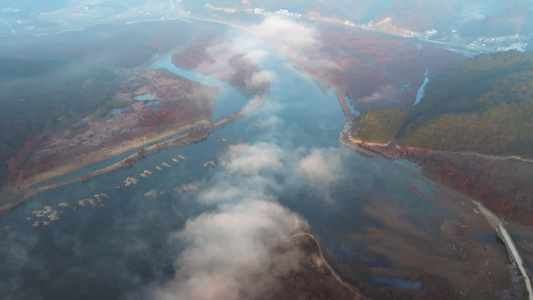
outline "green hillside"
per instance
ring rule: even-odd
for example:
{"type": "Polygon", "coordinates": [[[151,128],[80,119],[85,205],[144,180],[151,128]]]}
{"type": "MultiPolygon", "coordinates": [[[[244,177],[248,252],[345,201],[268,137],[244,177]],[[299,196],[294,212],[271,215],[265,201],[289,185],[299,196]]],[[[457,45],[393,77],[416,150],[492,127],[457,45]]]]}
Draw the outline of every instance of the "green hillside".
{"type": "Polygon", "coordinates": [[[401,108],[385,107],[383,108],[374,110],[370,110],[357,119],[352,130],[352,136],[362,140],[380,143],[387,143],[394,139],[406,116],[406,110],[401,108]]]}
{"type": "Polygon", "coordinates": [[[383,130],[371,129],[367,126],[377,126],[362,120],[384,115],[396,114],[394,119],[395,128],[387,127],[386,131],[390,138],[395,137],[399,144],[443,150],[470,150],[482,153],[502,155],[517,155],[533,157],[533,53],[523,53],[516,51],[510,51],[493,54],[480,55],[451,67],[443,76],[430,81],[426,90],[426,95],[419,104],[411,108],[405,113],[399,109],[383,108],[363,114],[355,124],[352,135],[370,141],[383,141],[383,130]],[[403,118],[400,123],[397,118],[403,118]]]}

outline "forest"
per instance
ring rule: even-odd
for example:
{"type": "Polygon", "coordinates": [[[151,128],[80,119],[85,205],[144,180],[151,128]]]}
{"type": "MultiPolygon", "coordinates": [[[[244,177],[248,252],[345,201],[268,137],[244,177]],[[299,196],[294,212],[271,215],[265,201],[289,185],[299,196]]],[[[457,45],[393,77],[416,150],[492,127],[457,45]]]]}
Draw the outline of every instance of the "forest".
{"type": "Polygon", "coordinates": [[[419,164],[428,176],[483,201],[487,207],[506,219],[529,225],[533,224],[533,190],[530,183],[533,176],[532,164],[516,159],[497,159],[479,154],[510,156],[533,158],[533,53],[509,52],[481,55],[454,65],[442,76],[431,80],[427,87],[426,94],[419,104],[407,109],[392,107],[381,108],[367,111],[356,119],[350,133],[354,138],[369,142],[388,143],[388,146],[367,144],[361,145],[390,158],[402,157],[419,164]]]}
{"type": "Polygon", "coordinates": [[[533,225],[533,188],[531,184],[533,177],[533,169],[530,164],[516,159],[496,159],[471,152],[459,152],[432,150],[428,148],[416,148],[391,144],[387,146],[361,144],[366,148],[392,159],[400,157],[406,159],[419,165],[427,176],[482,201],[490,209],[507,220],[511,220],[522,224],[533,225]]]}
{"type": "Polygon", "coordinates": [[[99,25],[80,31],[38,36],[33,36],[30,40],[23,35],[10,37],[6,42],[17,45],[16,47],[8,47],[0,48],[0,55],[25,59],[41,59],[46,60],[67,58],[105,65],[109,65],[128,68],[135,68],[152,59],[155,55],[162,54],[181,45],[187,41],[194,35],[196,28],[190,23],[179,21],[164,21],[160,22],[145,22],[130,24],[111,24],[99,25]],[[63,46],[68,43],[68,47],[63,46]]]}
{"type": "Polygon", "coordinates": [[[375,110],[370,110],[361,117],[357,119],[352,131],[352,136],[365,141],[370,141],[380,143],[387,143],[392,141],[406,116],[406,110],[402,108],[387,107],[375,110]]]}
{"type": "Polygon", "coordinates": [[[517,155],[529,158],[533,157],[533,84],[533,53],[523,53],[516,51],[509,51],[492,54],[480,55],[452,66],[443,76],[431,80],[427,86],[426,94],[420,103],[408,109],[406,113],[400,108],[383,108],[370,111],[364,114],[356,121],[352,135],[367,141],[383,141],[385,133],[388,140],[396,139],[398,144],[420,148],[427,148],[439,150],[473,151],[485,154],[508,155],[517,155]],[[364,120],[379,119],[381,123],[375,124],[364,120]],[[403,119],[400,123],[397,119],[403,119]]]}
{"type": "Polygon", "coordinates": [[[26,60],[9,57],[0,57],[0,88],[2,92],[0,96],[0,127],[4,130],[0,131],[0,161],[10,163],[1,164],[0,171],[0,178],[6,179],[8,166],[11,172],[15,171],[31,153],[36,146],[37,136],[68,126],[72,120],[92,113],[114,95],[118,87],[114,71],[109,68],[97,65],[85,63],[73,60],[43,59],[26,60]]]}
{"type": "Polygon", "coordinates": [[[142,117],[138,119],[137,124],[142,127],[156,127],[164,125],[168,126],[179,123],[184,123],[188,121],[193,121],[202,113],[191,103],[187,102],[181,104],[177,106],[170,106],[157,110],[154,112],[148,108],[144,109],[142,113],[142,117]]]}

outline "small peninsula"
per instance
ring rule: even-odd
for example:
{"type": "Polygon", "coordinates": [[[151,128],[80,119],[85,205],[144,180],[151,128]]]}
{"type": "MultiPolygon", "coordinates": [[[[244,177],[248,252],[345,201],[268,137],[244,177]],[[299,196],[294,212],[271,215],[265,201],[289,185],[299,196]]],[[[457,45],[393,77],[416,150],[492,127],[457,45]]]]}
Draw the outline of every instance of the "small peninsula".
{"type": "MultiPolygon", "coordinates": [[[[196,37],[187,44],[180,44],[175,49],[166,50],[171,43],[159,41],[166,46],[163,53],[151,58],[136,58],[134,68],[124,68],[118,60],[116,66],[103,66],[79,61],[6,59],[10,68],[0,74],[9,80],[60,70],[70,77],[67,86],[59,85],[55,82],[26,82],[26,90],[21,86],[14,90],[24,95],[18,102],[6,103],[12,111],[25,113],[24,118],[12,123],[14,127],[26,130],[17,138],[12,131],[3,133],[6,143],[0,143],[0,157],[7,161],[6,168],[0,174],[4,178],[0,195],[0,213],[45,190],[54,189],[72,182],[86,180],[122,167],[131,167],[137,160],[144,159],[150,151],[205,139],[211,130],[227,123],[260,106],[268,97],[270,86],[268,73],[262,70],[240,52],[231,41],[225,39],[216,28],[207,25],[199,28],[196,37]],[[212,115],[218,104],[216,100],[220,87],[203,84],[183,77],[164,68],[151,69],[155,62],[171,55],[175,64],[217,78],[232,85],[249,100],[247,104],[233,112],[215,120],[212,115]],[[226,76],[217,72],[216,65],[211,68],[220,52],[208,53],[206,39],[214,34],[223,44],[221,51],[231,56],[226,76]],[[39,97],[31,92],[40,88],[44,84],[47,89],[46,98],[39,101],[29,114],[24,107],[25,98],[35,103],[39,97]],[[192,60],[193,65],[180,63],[180,58],[190,61],[191,47],[202,50],[204,60],[192,60]],[[60,108],[44,118],[34,116],[51,104],[60,108]],[[104,167],[72,173],[101,162],[105,162],[104,167]],[[71,174],[68,178],[61,176],[71,174]]],[[[7,121],[17,116],[5,116],[7,121]]],[[[152,49],[150,43],[145,49],[152,49]]],[[[218,64],[227,62],[220,60],[218,64]]]]}

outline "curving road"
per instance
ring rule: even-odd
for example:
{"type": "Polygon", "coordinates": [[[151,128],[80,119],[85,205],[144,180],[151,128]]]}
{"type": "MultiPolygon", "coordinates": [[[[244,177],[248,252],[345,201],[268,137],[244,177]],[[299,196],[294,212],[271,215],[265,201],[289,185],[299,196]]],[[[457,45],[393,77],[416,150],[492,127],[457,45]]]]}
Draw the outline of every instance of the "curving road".
{"type": "Polygon", "coordinates": [[[293,238],[303,236],[311,238],[316,244],[318,249],[318,253],[320,258],[328,269],[332,275],[335,279],[337,281],[344,286],[354,293],[357,297],[360,297],[357,299],[365,299],[360,293],[357,289],[356,289],[350,284],[342,279],[331,266],[324,257],[321,243],[319,242],[315,236],[309,233],[298,233],[291,236],[291,238],[293,238]]]}
{"type": "Polygon", "coordinates": [[[501,239],[504,243],[508,251],[509,257],[513,265],[514,265],[518,268],[524,279],[524,283],[525,283],[528,294],[528,299],[533,300],[533,289],[531,284],[531,280],[524,266],[523,261],[513,241],[508,232],[505,228],[502,221],[491,211],[489,210],[480,203],[476,201],[472,201],[477,205],[478,209],[482,215],[486,218],[488,222],[496,231],[501,239]]]}

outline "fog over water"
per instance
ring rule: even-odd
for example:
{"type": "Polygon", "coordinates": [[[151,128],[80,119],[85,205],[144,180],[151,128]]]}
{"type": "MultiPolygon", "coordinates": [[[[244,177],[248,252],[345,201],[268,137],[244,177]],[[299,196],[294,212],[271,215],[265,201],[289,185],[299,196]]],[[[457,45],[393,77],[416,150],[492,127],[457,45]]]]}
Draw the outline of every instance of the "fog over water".
{"type": "MultiPolygon", "coordinates": [[[[236,291],[245,291],[251,295],[259,295],[276,283],[276,278],[296,267],[289,264],[270,275],[248,282],[250,274],[263,274],[270,261],[267,243],[273,239],[286,239],[299,222],[308,222],[343,263],[349,263],[360,249],[350,249],[335,237],[337,231],[356,231],[369,224],[378,222],[359,210],[366,200],[360,197],[377,185],[386,186],[391,199],[396,201],[414,197],[406,191],[411,185],[434,194],[435,189],[411,175],[405,174],[386,161],[364,157],[337,142],[337,137],[343,126],[343,116],[336,97],[325,98],[311,79],[293,68],[285,58],[256,39],[250,39],[263,54],[258,64],[276,76],[271,83],[271,95],[265,105],[248,117],[240,118],[224,127],[217,129],[203,142],[153,153],[129,169],[121,169],[84,183],[76,183],[32,197],[25,204],[2,216],[2,226],[11,226],[10,231],[4,231],[0,240],[3,258],[0,287],[3,294],[15,298],[38,298],[49,299],[67,294],[97,298],[101,296],[134,298],[233,299],[236,291]],[[59,219],[44,227],[33,228],[32,223],[48,217],[37,218],[31,211],[43,209],[47,205],[60,212],[59,219]],[[116,189],[126,177],[135,177],[147,168],[154,174],[139,179],[138,184],[116,189]],[[217,162],[217,168],[206,168],[201,164],[212,159],[217,162]],[[173,166],[159,171],[153,167],[167,161],[173,166]],[[101,193],[108,195],[97,203],[95,195],[101,193]],[[97,204],[78,204],[88,198],[97,204]],[[171,161],[180,155],[186,158],[177,163],[171,161]],[[193,183],[195,189],[187,190],[182,186],[193,183]],[[68,207],[58,207],[58,203],[68,203],[68,207]],[[224,168],[221,162],[230,162],[224,168]]],[[[421,222],[443,214],[421,200],[411,199],[412,205],[425,212],[421,222]]],[[[222,90],[220,104],[238,109],[242,102],[232,103],[234,92],[222,90]]],[[[222,84],[224,89],[234,89],[226,84],[222,84]]]]}
{"type": "MultiPolygon", "coordinates": [[[[152,152],[130,168],[122,168],[81,183],[77,182],[33,196],[20,205],[0,216],[0,299],[256,299],[280,287],[280,278],[298,269],[297,255],[281,260],[270,252],[274,246],[288,240],[299,227],[307,228],[316,233],[341,266],[356,275],[362,264],[378,268],[389,268],[394,264],[365,246],[346,238],[367,232],[368,227],[387,228],[386,224],[363,208],[373,207],[374,200],[385,204],[390,215],[414,224],[429,236],[437,238],[440,233],[440,222],[444,217],[456,221],[459,217],[424,200],[420,196],[450,200],[441,190],[389,161],[364,155],[339,143],[338,138],[345,125],[344,115],[334,90],[320,88],[316,81],[296,68],[292,64],[314,65],[318,68],[338,69],[338,65],[325,58],[313,59],[320,45],[315,28],[276,15],[244,30],[218,24],[234,44],[230,48],[212,44],[206,49],[226,63],[234,53],[243,53],[261,68],[247,83],[252,85],[270,81],[270,93],[267,101],[256,110],[214,130],[202,141],[152,152]],[[135,178],[139,183],[125,185],[126,178],[135,178]]],[[[201,65],[189,72],[172,65],[170,54],[149,67],[164,68],[195,81],[221,88],[213,115],[215,120],[241,109],[250,101],[231,85],[205,73],[229,77],[234,70],[227,64],[201,65]]],[[[460,24],[482,19],[502,2],[492,0],[489,8],[474,6],[464,7],[460,24]]],[[[124,158],[125,154],[47,182],[56,182],[76,177],[124,158]]],[[[394,92],[384,87],[362,100],[387,99],[394,92]]],[[[368,12],[382,10],[386,1],[376,1],[368,12]]],[[[390,278],[374,277],[379,280],[402,286],[405,282],[390,278]]],[[[426,77],[414,104],[419,102],[429,77],[426,69],[426,77]]],[[[109,111],[115,115],[127,107],[109,111]]],[[[485,241],[493,236],[480,234],[485,241]]],[[[64,4],[70,1],[58,1],[58,7],[64,4]]],[[[12,0],[6,7],[17,6],[12,0]]],[[[4,9],[3,14],[16,12],[4,9]]]]}

